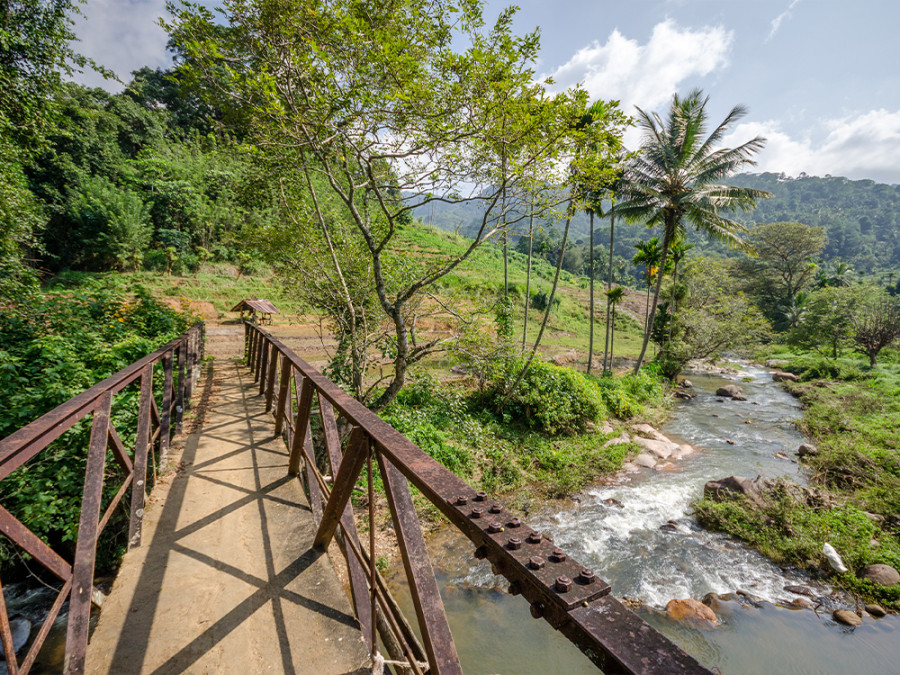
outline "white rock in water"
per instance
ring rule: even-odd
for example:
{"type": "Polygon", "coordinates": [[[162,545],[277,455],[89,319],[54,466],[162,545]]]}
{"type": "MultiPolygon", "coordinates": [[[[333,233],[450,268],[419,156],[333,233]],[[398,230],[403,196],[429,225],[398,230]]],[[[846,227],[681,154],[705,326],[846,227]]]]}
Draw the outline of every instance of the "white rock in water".
{"type": "Polygon", "coordinates": [[[848,569],[844,564],[840,556],[834,548],[833,546],[826,542],[823,546],[822,552],[828,561],[833,570],[839,573],[844,573],[848,571],[848,569]]]}

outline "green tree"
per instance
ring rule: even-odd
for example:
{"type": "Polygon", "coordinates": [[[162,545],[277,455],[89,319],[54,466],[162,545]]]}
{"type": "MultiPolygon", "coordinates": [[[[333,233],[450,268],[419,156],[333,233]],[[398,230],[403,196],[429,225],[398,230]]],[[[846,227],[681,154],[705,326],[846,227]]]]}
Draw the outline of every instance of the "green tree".
{"type": "Polygon", "coordinates": [[[0,134],[0,303],[12,305],[32,296],[36,289],[36,277],[25,257],[38,246],[37,233],[45,217],[39,203],[30,193],[22,167],[48,146],[48,137],[56,128],[58,117],[56,97],[64,77],[90,62],[73,50],[72,15],[77,12],[77,2],[73,0],[4,0],[0,5],[0,134]]]}
{"type": "Polygon", "coordinates": [[[612,370],[612,363],[614,351],[614,336],[616,308],[620,302],[624,299],[625,293],[624,287],[620,286],[606,291],[607,305],[610,314],[609,323],[609,337],[608,352],[609,352],[608,365],[604,360],[604,373],[612,370]]]}
{"type": "Polygon", "coordinates": [[[415,309],[429,286],[454,269],[480,245],[503,228],[491,217],[502,198],[529,205],[533,194],[541,211],[560,199],[555,191],[575,141],[572,122],[585,108],[584,92],[549,95],[536,80],[531,66],[537,54],[538,34],[513,35],[513,10],[505,10],[486,31],[479,2],[433,3],[423,0],[389,4],[372,0],[296,1],[288,12],[278,0],[236,0],[227,4],[221,20],[200,6],[185,3],[172,7],[174,20],[167,26],[180,58],[180,82],[229,105],[242,119],[271,176],[281,179],[284,208],[294,215],[289,224],[308,223],[316,229],[318,259],[296,259],[309,270],[328,262],[335,291],[322,306],[339,325],[344,323],[357,371],[366,350],[359,332],[371,327],[358,312],[372,300],[393,329],[390,343],[382,350],[392,361],[386,388],[367,400],[376,410],[386,406],[403,386],[409,366],[442,346],[440,340],[417,341],[415,309]],[[436,201],[480,204],[483,215],[471,246],[461,256],[427,259],[398,255],[394,246],[399,229],[408,226],[412,211],[436,201]],[[345,234],[355,242],[346,249],[361,251],[359,260],[344,260],[335,242],[345,234]],[[357,298],[352,288],[369,289],[365,299],[357,298]]]}
{"type": "MultiPolygon", "coordinates": [[[[649,226],[661,226],[663,231],[661,268],[665,268],[670,246],[684,230],[685,220],[710,236],[724,240],[736,247],[748,247],[738,234],[747,230],[742,225],[722,215],[723,211],[739,208],[749,211],[758,200],[770,194],[760,190],[723,185],[718,182],[746,166],[754,164],[753,157],[764,145],[765,139],[757,137],[733,149],[716,147],[732,125],[744,116],[747,111],[741,106],[734,107],[720,124],[707,136],[707,97],[697,88],[683,98],[675,94],[665,122],[658,114],[649,114],[638,108],[638,126],[643,129],[644,137],[638,156],[628,162],[626,173],[627,200],[617,206],[620,216],[644,222],[649,226]]],[[[648,326],[652,326],[662,282],[662,275],[658,275],[648,326]]],[[[636,373],[643,363],[650,335],[647,329],[635,368],[636,373]]]]}
{"type": "Polygon", "coordinates": [[[853,339],[856,349],[867,356],[872,367],[876,365],[880,351],[900,338],[900,299],[890,296],[882,289],[864,287],[851,308],[851,321],[853,333],[853,339]]]}
{"type": "Polygon", "coordinates": [[[802,348],[815,350],[837,358],[841,350],[851,344],[853,335],[852,308],[857,299],[854,289],[843,287],[825,287],[810,293],[805,305],[805,311],[801,319],[788,335],[789,342],[802,348]]]}
{"type": "Polygon", "coordinates": [[[645,267],[643,275],[647,287],[646,294],[646,300],[645,321],[644,328],[645,332],[649,330],[650,314],[650,297],[652,285],[652,280],[657,276],[662,254],[661,244],[658,237],[653,237],[647,241],[641,241],[634,244],[634,248],[638,250],[632,258],[632,264],[645,267]]]}
{"type": "Polygon", "coordinates": [[[656,331],[655,339],[660,343],[660,351],[656,360],[660,365],[664,375],[673,380],[690,360],[714,358],[726,351],[747,350],[769,338],[771,328],[761,312],[737,286],[737,282],[729,275],[727,263],[721,260],[701,258],[690,260],[683,277],[686,288],[685,297],[677,314],[668,314],[662,331],[656,331]]]}
{"type": "Polygon", "coordinates": [[[737,264],[738,272],[744,280],[744,287],[774,323],[777,330],[794,324],[795,313],[791,314],[797,303],[797,295],[809,288],[813,281],[817,268],[813,261],[824,250],[827,240],[824,228],[789,222],[780,222],[758,225],[748,237],[758,256],[740,260],[737,264]]]}

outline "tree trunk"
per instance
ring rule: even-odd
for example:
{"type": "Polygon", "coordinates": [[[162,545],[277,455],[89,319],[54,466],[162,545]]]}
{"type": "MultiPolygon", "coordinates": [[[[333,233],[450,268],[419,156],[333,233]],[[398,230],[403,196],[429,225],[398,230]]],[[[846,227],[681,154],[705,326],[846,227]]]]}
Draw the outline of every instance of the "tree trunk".
{"type": "Polygon", "coordinates": [[[526,278],[526,287],[524,313],[524,321],[522,345],[522,352],[524,354],[527,337],[527,331],[529,310],[530,298],[530,280],[532,268],[533,240],[533,202],[530,210],[532,211],[529,218],[529,245],[526,278]]]}
{"type": "Polygon", "coordinates": [[[589,346],[586,373],[591,374],[593,352],[594,334],[594,212],[592,208],[589,212],[589,285],[590,289],[589,296],[589,346]]]}
{"type": "Polygon", "coordinates": [[[506,393],[500,405],[501,411],[518,386],[530,367],[543,336],[552,309],[561,269],[575,203],[573,196],[567,209],[565,226],[554,278],[547,304],[539,331],[533,348],[525,364],[513,384],[506,393]]]}
{"type": "MultiPolygon", "coordinates": [[[[607,294],[611,291],[612,286],[613,262],[614,226],[614,204],[610,211],[610,236],[609,259],[607,281],[607,294]]],[[[606,334],[604,352],[604,373],[607,369],[607,355],[610,351],[610,304],[607,298],[606,315],[606,334]]],[[[610,353],[609,358],[609,368],[611,371],[611,362],[612,358],[610,353]]]]}
{"type": "Polygon", "coordinates": [[[652,304],[648,317],[648,328],[645,332],[642,348],[634,369],[634,374],[638,373],[644,360],[649,342],[651,329],[654,319],[660,293],[664,267],[667,259],[669,245],[674,231],[674,222],[670,222],[667,216],[658,274],[657,275],[657,281],[652,304]]]}

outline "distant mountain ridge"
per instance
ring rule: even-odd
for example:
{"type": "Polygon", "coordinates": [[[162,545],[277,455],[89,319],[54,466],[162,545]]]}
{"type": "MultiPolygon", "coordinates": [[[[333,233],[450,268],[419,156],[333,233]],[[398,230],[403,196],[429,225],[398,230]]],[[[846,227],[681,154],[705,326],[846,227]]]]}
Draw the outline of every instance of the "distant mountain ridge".
{"type": "MultiPolygon", "coordinates": [[[[830,176],[820,177],[801,175],[795,178],[775,173],[747,174],[735,175],[726,182],[737,186],[761,189],[774,194],[773,198],[761,201],[753,212],[733,214],[734,219],[752,228],[756,223],[795,222],[824,227],[828,235],[828,244],[823,254],[825,260],[840,260],[852,263],[857,270],[866,272],[900,265],[900,185],[881,184],[871,180],[855,180],[830,176]]],[[[415,210],[415,216],[444,230],[457,231],[466,236],[474,236],[481,219],[480,204],[451,204],[435,203],[415,210]]],[[[644,228],[617,223],[615,254],[630,258],[634,252],[633,244],[650,236],[644,228]]],[[[703,235],[690,231],[689,238],[701,252],[722,255],[734,254],[721,242],[709,242],[703,235]]],[[[589,229],[588,218],[585,213],[578,213],[571,224],[573,241],[586,240],[589,229]]],[[[595,223],[595,243],[602,245],[608,242],[609,220],[596,218],[595,223]]],[[[561,227],[562,223],[543,222],[542,227],[561,227]]]]}

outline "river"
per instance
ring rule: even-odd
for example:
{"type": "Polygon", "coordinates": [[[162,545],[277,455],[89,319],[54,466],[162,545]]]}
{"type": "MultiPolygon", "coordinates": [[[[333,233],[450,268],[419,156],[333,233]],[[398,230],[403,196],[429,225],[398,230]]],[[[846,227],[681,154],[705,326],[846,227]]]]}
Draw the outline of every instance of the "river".
{"type": "MultiPolygon", "coordinates": [[[[691,514],[690,504],[701,495],[706,481],[731,475],[785,477],[804,483],[799,464],[773,456],[778,452],[790,458],[804,439],[793,423],[800,415],[799,403],[775,383],[766,369],[744,365],[738,375],[689,374],[697,397],[680,403],[662,430],[671,439],[693,445],[698,450],[667,470],[642,469],[613,483],[588,488],[572,507],[529,514],[529,524],[545,532],[611,584],[615,596],[641,602],[640,615],[710,668],[727,675],[758,673],[810,674],[900,673],[900,619],[895,614],[879,620],[868,618],[855,630],[833,623],[831,612],[841,601],[830,599],[818,612],[783,607],[798,595],[783,590],[787,585],[803,585],[826,597],[832,589],[796,570],[783,569],[730,537],[702,529],[691,514]],[[722,625],[712,630],[693,629],[669,620],[662,611],[670,598],[702,598],[709,592],[724,594],[738,591],[754,597],[753,603],[741,596],[717,606],[722,625]],[[742,402],[718,398],[714,391],[724,384],[739,384],[749,400],[742,402]]],[[[504,579],[492,575],[489,564],[472,559],[472,545],[454,532],[445,532],[430,543],[450,622],[465,672],[519,675],[597,673],[596,667],[544,622],[531,619],[526,601],[506,594],[504,579]]]]}

